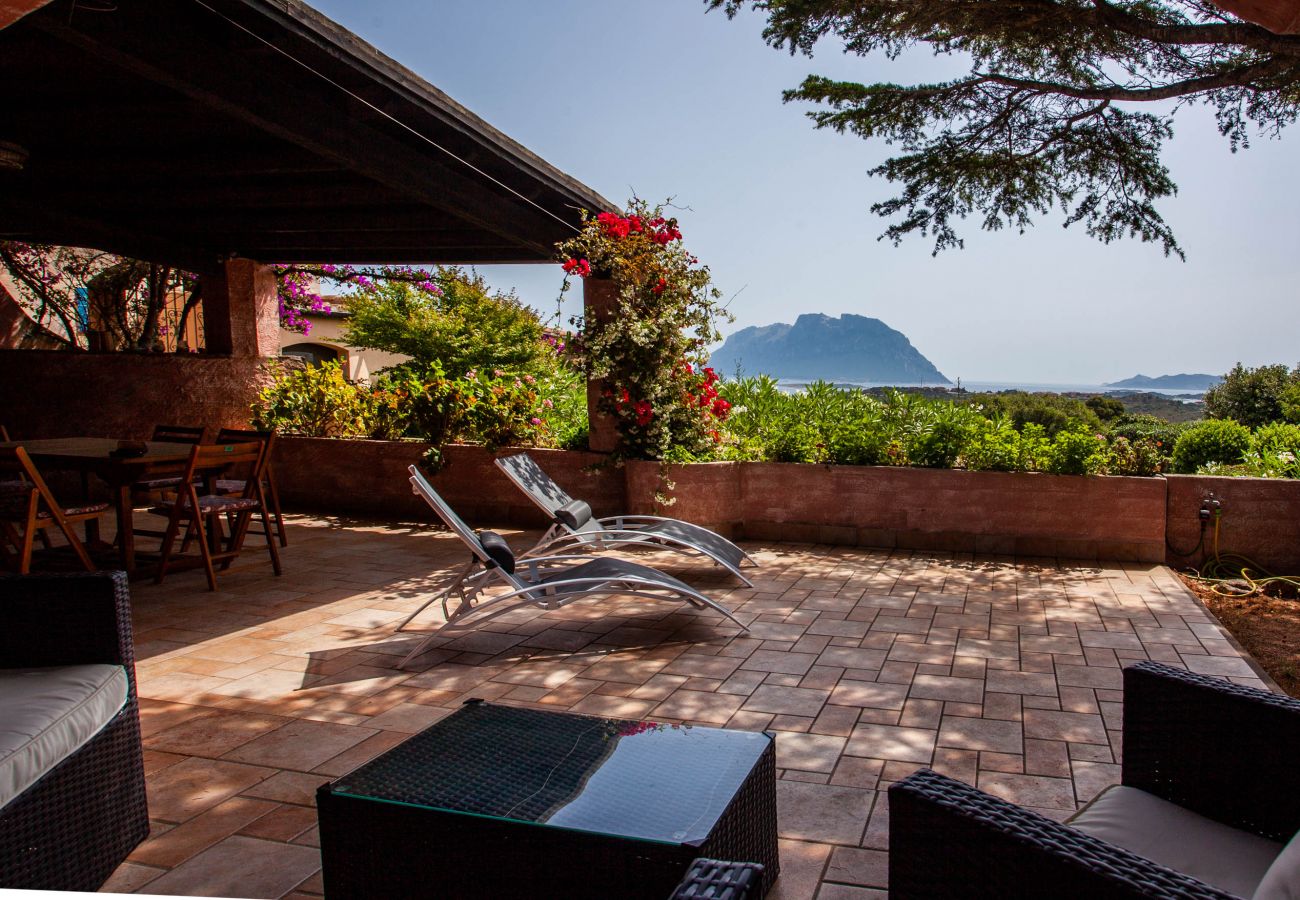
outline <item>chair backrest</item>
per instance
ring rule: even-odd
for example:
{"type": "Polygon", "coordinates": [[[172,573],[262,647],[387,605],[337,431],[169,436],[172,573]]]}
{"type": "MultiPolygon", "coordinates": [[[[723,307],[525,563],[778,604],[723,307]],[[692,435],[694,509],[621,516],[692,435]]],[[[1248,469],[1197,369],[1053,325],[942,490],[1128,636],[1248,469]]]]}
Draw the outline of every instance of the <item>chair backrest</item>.
{"type": "Polygon", "coordinates": [[[150,440],[162,442],[180,443],[194,445],[201,443],[205,432],[205,427],[198,427],[160,424],[155,426],[150,440]]]}
{"type": "Polygon", "coordinates": [[[217,444],[258,441],[264,444],[264,457],[261,468],[267,479],[271,478],[272,455],[277,433],[273,430],[263,430],[224,428],[219,430],[216,440],[217,444]]]}
{"type": "Polygon", "coordinates": [[[269,451],[275,440],[276,432],[272,430],[265,431],[249,429],[222,428],[218,432],[215,443],[220,444],[255,441],[260,441],[267,445],[269,451]]]}
{"type": "Polygon", "coordinates": [[[498,458],[494,462],[533,502],[550,516],[554,517],[559,510],[572,502],[573,498],[548,476],[526,452],[510,456],[498,458]]]}
{"type": "Polygon", "coordinates": [[[459,517],[436,491],[415,465],[408,467],[413,492],[425,500],[449,529],[455,533],[484,565],[497,571],[507,580],[517,587],[524,587],[515,575],[500,567],[483,545],[475,531],[459,517]]]}
{"type": "Polygon", "coordinates": [[[261,500],[260,474],[266,457],[264,445],[258,441],[208,445],[197,444],[192,448],[181,483],[182,491],[194,493],[193,483],[196,475],[237,466],[248,466],[245,489],[242,496],[261,500]]]}
{"type": "Polygon", "coordinates": [[[39,503],[44,505],[48,512],[61,520],[63,514],[47,485],[24,449],[20,446],[13,447],[0,447],[0,480],[9,484],[16,483],[13,479],[24,483],[29,487],[25,490],[8,488],[3,494],[4,502],[0,509],[6,518],[12,518],[21,502],[25,515],[26,505],[33,493],[39,497],[39,503]]]}

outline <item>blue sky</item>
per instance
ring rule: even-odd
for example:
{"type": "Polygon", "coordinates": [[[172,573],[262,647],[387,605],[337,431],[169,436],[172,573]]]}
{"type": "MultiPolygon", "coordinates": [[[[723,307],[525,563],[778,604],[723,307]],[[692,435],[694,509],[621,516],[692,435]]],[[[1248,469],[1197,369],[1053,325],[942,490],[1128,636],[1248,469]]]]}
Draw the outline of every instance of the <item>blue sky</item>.
{"type": "MultiPolygon", "coordinates": [[[[889,154],[884,144],[812,129],[801,105],[783,105],[779,95],[811,72],[861,81],[925,82],[959,74],[960,63],[918,52],[895,62],[847,55],[827,44],[811,59],[772,49],[760,40],[762,20],[752,14],[730,21],[693,0],[315,0],[314,5],[555,165],[619,203],[634,193],[651,201],[674,197],[687,244],[710,268],[736,319],[722,330],[791,320],[802,311],[874,316],[902,332],[951,379],[1048,383],[1099,383],[1141,373],[1224,372],[1234,364],[1297,363],[1300,180],[1294,174],[1297,132],[1232,155],[1206,110],[1181,113],[1165,157],[1181,192],[1161,207],[1188,255],[1185,264],[1135,240],[1103,245],[1046,217],[1024,235],[965,228],[966,248],[931,257],[931,244],[921,237],[897,247],[876,240],[885,225],[868,207],[893,194],[890,184],[864,174],[889,154]]],[[[484,267],[489,281],[552,313],[561,278],[558,266],[484,267]]]]}

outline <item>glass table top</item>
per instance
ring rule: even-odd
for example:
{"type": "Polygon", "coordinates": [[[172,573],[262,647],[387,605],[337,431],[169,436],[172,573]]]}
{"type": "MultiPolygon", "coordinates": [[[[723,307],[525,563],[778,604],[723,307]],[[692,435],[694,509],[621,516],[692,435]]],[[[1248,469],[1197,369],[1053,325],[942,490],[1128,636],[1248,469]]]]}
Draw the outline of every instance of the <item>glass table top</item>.
{"type": "Polygon", "coordinates": [[[667,843],[690,843],[704,840],[773,739],[764,733],[594,717],[473,702],[332,784],[334,794],[527,823],[667,843]]]}

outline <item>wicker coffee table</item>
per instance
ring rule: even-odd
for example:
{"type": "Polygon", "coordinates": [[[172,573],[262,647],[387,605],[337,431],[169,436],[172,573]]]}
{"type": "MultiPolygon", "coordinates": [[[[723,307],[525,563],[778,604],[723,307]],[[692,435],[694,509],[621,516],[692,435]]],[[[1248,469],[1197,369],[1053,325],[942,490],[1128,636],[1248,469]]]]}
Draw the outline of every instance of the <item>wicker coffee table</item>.
{"type": "Polygon", "coordinates": [[[320,788],[317,796],[325,892],[331,900],[359,897],[579,897],[667,898],[697,856],[763,863],[765,893],[779,872],[776,826],[774,740],[769,734],[593,717],[473,702],[348,775],[320,788]]]}

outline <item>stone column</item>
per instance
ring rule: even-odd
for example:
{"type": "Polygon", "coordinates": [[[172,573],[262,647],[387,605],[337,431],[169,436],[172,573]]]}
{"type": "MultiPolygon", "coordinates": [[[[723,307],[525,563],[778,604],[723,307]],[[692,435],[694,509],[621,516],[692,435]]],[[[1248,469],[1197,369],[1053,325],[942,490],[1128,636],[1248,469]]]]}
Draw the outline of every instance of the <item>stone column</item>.
{"type": "MultiPolygon", "coordinates": [[[[587,386],[587,405],[590,425],[588,446],[591,451],[609,453],[618,447],[619,439],[616,420],[610,415],[599,410],[599,404],[606,382],[602,379],[592,379],[587,386]]],[[[589,323],[607,320],[616,310],[618,293],[614,281],[605,278],[587,277],[583,282],[584,320],[589,323]]]]}
{"type": "Polygon", "coordinates": [[[202,277],[202,304],[204,320],[205,346],[207,352],[235,357],[274,357],[280,354],[279,315],[275,278],[271,267],[249,259],[235,258],[226,261],[222,268],[202,277]]]}

